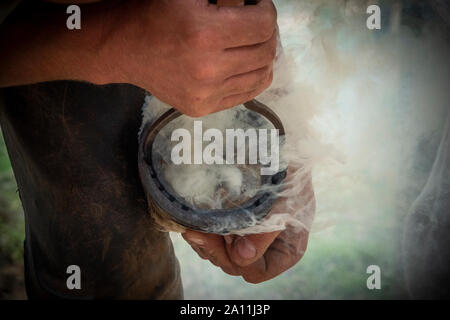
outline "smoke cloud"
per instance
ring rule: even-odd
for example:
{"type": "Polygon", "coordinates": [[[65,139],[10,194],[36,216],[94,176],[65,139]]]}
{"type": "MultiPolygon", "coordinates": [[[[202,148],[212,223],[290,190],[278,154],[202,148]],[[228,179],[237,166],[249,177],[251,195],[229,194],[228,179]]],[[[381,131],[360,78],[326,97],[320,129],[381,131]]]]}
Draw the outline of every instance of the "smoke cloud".
{"type": "MultiPolygon", "coordinates": [[[[354,233],[363,232],[361,226],[366,226],[377,220],[381,212],[391,212],[402,220],[411,210],[412,205],[427,183],[427,190],[435,190],[430,185],[448,185],[448,177],[444,184],[438,174],[430,175],[431,168],[437,154],[449,108],[450,50],[446,33],[431,21],[416,21],[407,16],[402,16],[402,1],[387,2],[383,8],[382,29],[375,32],[366,28],[367,4],[363,1],[326,0],[277,2],[282,49],[277,62],[273,86],[256,98],[277,112],[286,129],[286,141],[282,152],[284,161],[293,169],[290,182],[279,196],[288,200],[304,187],[311,171],[317,206],[314,230],[322,230],[343,220],[355,226],[354,233]]],[[[282,230],[289,224],[298,229],[311,229],[313,210],[311,200],[305,198],[301,206],[297,200],[294,207],[287,204],[286,211],[278,212],[259,225],[243,231],[239,234],[282,230]]],[[[152,97],[144,111],[144,121],[151,119],[167,106],[152,97]]],[[[417,225],[409,223],[409,236],[418,235],[417,225]]],[[[414,263],[406,253],[404,263],[408,265],[414,263]]],[[[439,228],[443,220],[436,218],[435,222],[439,228]]],[[[226,123],[222,117],[217,125],[226,123]]],[[[423,264],[430,263],[429,257],[423,264]]]]}

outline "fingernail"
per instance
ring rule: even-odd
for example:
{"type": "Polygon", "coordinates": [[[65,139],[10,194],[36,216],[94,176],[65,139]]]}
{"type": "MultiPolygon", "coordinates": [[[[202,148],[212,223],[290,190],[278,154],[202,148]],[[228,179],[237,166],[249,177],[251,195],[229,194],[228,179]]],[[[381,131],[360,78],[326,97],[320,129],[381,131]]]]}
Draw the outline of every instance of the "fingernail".
{"type": "Polygon", "coordinates": [[[248,240],[244,237],[239,237],[235,242],[235,246],[239,255],[243,258],[246,259],[251,259],[255,257],[257,252],[255,246],[248,240]]]}
{"type": "Polygon", "coordinates": [[[233,241],[233,236],[231,235],[225,235],[224,237],[225,241],[227,244],[231,244],[233,241]]]}
{"type": "Polygon", "coordinates": [[[197,245],[200,246],[201,246],[205,245],[205,241],[201,239],[197,238],[188,238],[187,241],[197,245]]]}

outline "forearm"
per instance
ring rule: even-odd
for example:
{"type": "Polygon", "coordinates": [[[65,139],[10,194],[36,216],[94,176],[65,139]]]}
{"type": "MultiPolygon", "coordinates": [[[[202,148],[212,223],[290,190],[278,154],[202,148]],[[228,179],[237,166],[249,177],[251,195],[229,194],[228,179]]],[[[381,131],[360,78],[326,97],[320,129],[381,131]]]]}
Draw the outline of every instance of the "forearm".
{"type": "Polygon", "coordinates": [[[5,49],[0,52],[0,87],[28,84],[47,81],[71,79],[99,83],[105,83],[109,81],[107,68],[111,68],[102,56],[103,49],[102,44],[103,35],[108,29],[110,19],[114,19],[114,12],[116,5],[109,3],[99,3],[82,7],[82,30],[67,30],[66,25],[67,14],[65,5],[59,5],[40,3],[26,9],[22,7],[9,18],[0,28],[0,42],[5,49]]]}
{"type": "Polygon", "coordinates": [[[116,83],[129,83],[145,89],[161,100],[189,116],[201,116],[237,105],[254,98],[269,86],[273,77],[273,66],[277,44],[276,10],[271,0],[262,0],[255,6],[228,7],[220,8],[202,0],[106,0],[94,3],[81,5],[81,30],[68,30],[66,26],[67,8],[66,0],[56,0],[59,4],[30,0],[16,10],[0,27],[0,43],[10,45],[7,49],[0,52],[0,87],[10,86],[57,80],[81,80],[97,84],[116,83]],[[24,12],[24,7],[28,8],[28,12],[24,12]]]}

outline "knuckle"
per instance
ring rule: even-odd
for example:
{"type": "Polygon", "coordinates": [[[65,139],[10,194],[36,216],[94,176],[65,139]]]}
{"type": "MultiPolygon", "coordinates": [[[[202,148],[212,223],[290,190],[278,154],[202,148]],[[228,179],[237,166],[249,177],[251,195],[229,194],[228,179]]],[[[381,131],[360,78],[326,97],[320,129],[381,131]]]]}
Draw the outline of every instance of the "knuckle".
{"type": "Polygon", "coordinates": [[[265,88],[263,89],[266,89],[272,84],[273,80],[273,71],[270,71],[270,72],[266,78],[266,79],[263,85],[265,88]]]}
{"type": "Polygon", "coordinates": [[[270,9],[269,9],[271,13],[271,17],[274,25],[276,25],[277,21],[278,14],[277,11],[275,4],[272,1],[270,4],[270,9]]]}
{"type": "Polygon", "coordinates": [[[254,90],[260,88],[265,87],[267,82],[269,78],[269,71],[264,70],[262,74],[256,79],[252,87],[249,86],[250,88],[254,90]]]}
{"type": "Polygon", "coordinates": [[[265,41],[269,40],[272,36],[276,26],[277,16],[276,9],[272,6],[270,6],[270,7],[262,12],[261,17],[260,28],[261,36],[264,40],[265,41]]]}
{"type": "Polygon", "coordinates": [[[240,99],[239,103],[235,103],[238,104],[242,104],[246,102],[247,101],[254,99],[258,94],[258,92],[263,91],[261,90],[259,91],[255,90],[251,92],[246,94],[245,96],[240,99]]]}
{"type": "Polygon", "coordinates": [[[270,66],[266,66],[263,73],[263,80],[266,81],[270,78],[273,73],[272,68],[270,66]]]}
{"type": "Polygon", "coordinates": [[[257,84],[257,88],[256,88],[258,92],[261,92],[268,88],[272,84],[273,78],[273,71],[271,70],[269,70],[264,73],[264,74],[259,80],[257,84]]]}
{"type": "Polygon", "coordinates": [[[261,39],[261,42],[265,42],[269,40],[272,36],[274,31],[272,27],[263,25],[260,29],[259,31],[261,39]]]}
{"type": "Polygon", "coordinates": [[[271,63],[275,60],[276,56],[276,46],[271,45],[267,47],[266,47],[262,53],[261,62],[267,65],[271,63]]]}
{"type": "Polygon", "coordinates": [[[269,48],[268,53],[270,60],[271,61],[275,60],[277,53],[277,48],[278,46],[276,36],[274,40],[271,44],[269,48]]]}

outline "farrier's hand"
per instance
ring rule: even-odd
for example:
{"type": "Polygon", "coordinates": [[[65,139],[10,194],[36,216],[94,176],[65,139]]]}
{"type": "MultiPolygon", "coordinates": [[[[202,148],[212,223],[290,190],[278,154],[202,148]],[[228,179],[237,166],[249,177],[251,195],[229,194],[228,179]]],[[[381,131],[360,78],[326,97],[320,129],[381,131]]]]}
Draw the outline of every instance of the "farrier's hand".
{"type": "Polygon", "coordinates": [[[144,1],[140,0],[130,6],[130,11],[123,15],[122,25],[128,26],[129,30],[116,30],[116,48],[111,48],[118,56],[125,50],[129,53],[122,61],[118,61],[124,75],[137,85],[149,90],[155,96],[186,114],[192,116],[201,116],[240,104],[253,98],[267,88],[272,80],[272,67],[276,52],[277,38],[276,10],[271,0],[263,0],[257,5],[237,7],[219,7],[209,4],[207,0],[188,0],[144,1]]]}
{"type": "Polygon", "coordinates": [[[225,273],[236,276],[242,276],[246,281],[254,284],[269,280],[284,272],[296,264],[302,257],[305,251],[309,235],[307,231],[295,232],[286,230],[280,233],[278,232],[254,235],[248,235],[244,237],[236,237],[232,243],[226,243],[223,237],[218,235],[206,234],[194,231],[188,231],[182,234],[185,239],[198,254],[201,258],[206,259],[215,265],[221,268],[225,273]]]}
{"type": "MultiPolygon", "coordinates": [[[[288,227],[285,231],[250,235],[242,237],[234,236],[222,236],[194,231],[183,232],[183,237],[198,254],[201,258],[209,260],[228,274],[232,275],[241,276],[249,283],[259,283],[273,278],[295,265],[303,256],[307,246],[309,231],[305,229],[298,230],[288,227]]],[[[309,229],[314,216],[315,204],[313,189],[310,179],[303,189],[293,193],[290,198],[294,203],[289,203],[290,208],[295,207],[298,211],[307,208],[304,217],[304,222],[309,229]]],[[[277,202],[272,210],[273,213],[286,212],[286,198],[277,202]]]]}
{"type": "MultiPolygon", "coordinates": [[[[182,112],[191,116],[201,116],[240,104],[251,99],[268,87],[272,79],[272,66],[276,51],[277,41],[276,10],[271,0],[262,0],[256,5],[237,7],[218,7],[205,0],[130,0],[124,1],[105,0],[81,6],[81,30],[67,30],[66,25],[66,5],[49,4],[41,1],[31,2],[26,7],[34,6],[29,10],[19,11],[0,27],[0,42],[8,44],[8,50],[0,50],[0,87],[56,80],[83,80],[97,84],[120,83],[130,83],[146,89],[161,100],[173,106],[182,112]]],[[[89,0],[78,0],[73,3],[94,2],[89,0]]],[[[64,0],[48,0],[55,2],[68,2],[64,0]]]]}

